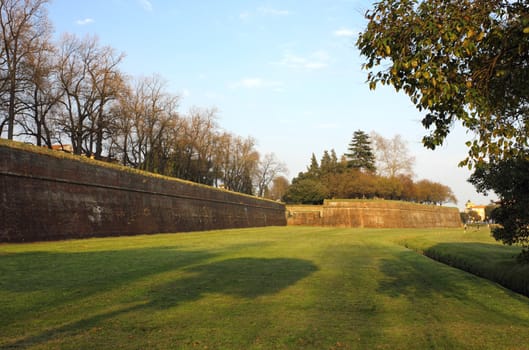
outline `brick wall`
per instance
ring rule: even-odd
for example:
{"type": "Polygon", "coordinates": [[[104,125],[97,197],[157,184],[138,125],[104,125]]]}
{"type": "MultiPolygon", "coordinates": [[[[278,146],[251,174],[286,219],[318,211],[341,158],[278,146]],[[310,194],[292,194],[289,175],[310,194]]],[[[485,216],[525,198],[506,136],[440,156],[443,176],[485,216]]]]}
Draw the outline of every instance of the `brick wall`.
{"type": "Polygon", "coordinates": [[[286,225],[285,207],[281,204],[193,183],[165,178],[117,166],[72,156],[62,153],[0,140],[0,242],[22,242],[105,236],[129,235],[168,232],[179,232],[218,229],[286,225]]]}
{"type": "Polygon", "coordinates": [[[288,225],[300,225],[342,227],[377,228],[453,228],[462,227],[458,209],[454,208],[394,201],[376,200],[367,200],[365,201],[327,201],[321,206],[287,206],[287,215],[288,225]]]}

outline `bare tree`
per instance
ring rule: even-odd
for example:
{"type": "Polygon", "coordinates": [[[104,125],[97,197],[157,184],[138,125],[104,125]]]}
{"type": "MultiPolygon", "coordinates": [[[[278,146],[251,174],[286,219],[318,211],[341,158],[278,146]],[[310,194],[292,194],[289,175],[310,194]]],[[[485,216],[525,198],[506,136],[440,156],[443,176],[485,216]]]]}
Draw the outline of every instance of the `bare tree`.
{"type": "Polygon", "coordinates": [[[219,152],[218,156],[219,166],[222,176],[221,180],[226,189],[242,193],[253,194],[253,179],[257,170],[259,158],[259,154],[255,149],[255,141],[252,137],[244,138],[226,133],[221,136],[221,140],[219,144],[219,152]]]}
{"type": "Polygon", "coordinates": [[[256,173],[256,178],[257,196],[264,197],[265,193],[268,189],[270,184],[279,174],[283,174],[287,172],[287,168],[285,164],[279,161],[273,152],[265,155],[258,165],[256,173]]]}
{"type": "Polygon", "coordinates": [[[106,139],[110,138],[112,121],[111,120],[111,106],[118,98],[121,91],[125,88],[124,78],[118,67],[124,58],[123,54],[116,54],[114,50],[110,47],[104,47],[97,51],[97,58],[94,64],[88,66],[88,72],[90,77],[92,88],[95,93],[95,102],[93,111],[90,117],[91,126],[91,130],[89,142],[89,152],[94,154],[96,159],[101,158],[103,150],[103,144],[106,139]]]}
{"type": "Polygon", "coordinates": [[[57,113],[57,106],[63,92],[58,87],[56,76],[56,51],[49,36],[43,35],[38,41],[41,49],[28,55],[24,65],[28,79],[26,87],[23,91],[22,104],[26,107],[23,112],[23,118],[20,122],[23,129],[24,134],[35,138],[35,142],[39,147],[44,145],[51,147],[55,137],[52,122],[49,117],[53,112],[57,113]]]}
{"type": "Polygon", "coordinates": [[[192,107],[186,117],[187,121],[183,137],[180,138],[177,146],[177,152],[180,156],[182,163],[185,167],[184,173],[180,177],[189,180],[210,185],[213,185],[216,179],[215,162],[215,154],[219,136],[218,126],[216,120],[217,109],[213,108],[208,109],[192,107]]]}
{"type": "Polygon", "coordinates": [[[100,157],[102,152],[102,144],[106,128],[110,127],[108,122],[109,102],[116,99],[122,86],[122,77],[117,67],[124,55],[116,55],[111,47],[100,47],[97,37],[89,37],[80,39],[73,35],[65,34],[62,39],[59,49],[57,72],[58,80],[62,93],[61,104],[63,108],[59,120],[60,128],[70,137],[74,153],[79,154],[83,153],[100,157]]]}
{"type": "Polygon", "coordinates": [[[174,146],[174,135],[182,125],[177,110],[179,97],[169,94],[165,89],[166,83],[160,76],[155,76],[137,79],[120,95],[119,104],[116,108],[114,114],[116,131],[114,135],[113,146],[117,153],[121,155],[123,164],[150,171],[165,173],[168,160],[174,146]]]}
{"type": "Polygon", "coordinates": [[[0,5],[0,73],[0,90],[2,102],[3,116],[0,120],[0,135],[2,134],[7,123],[7,139],[13,139],[16,119],[20,107],[19,94],[25,89],[21,86],[27,81],[22,74],[24,62],[30,54],[40,50],[39,41],[40,37],[50,31],[45,6],[49,0],[1,0],[0,5]]]}
{"type": "Polygon", "coordinates": [[[283,176],[276,176],[272,181],[272,185],[268,193],[266,193],[265,197],[269,199],[276,200],[281,200],[286,193],[289,186],[289,182],[287,178],[283,176]]]}
{"type": "Polygon", "coordinates": [[[391,139],[387,139],[375,132],[372,132],[370,136],[374,146],[377,165],[377,170],[382,176],[393,177],[400,175],[412,175],[415,158],[409,155],[409,151],[405,142],[400,135],[396,135],[391,139]]]}

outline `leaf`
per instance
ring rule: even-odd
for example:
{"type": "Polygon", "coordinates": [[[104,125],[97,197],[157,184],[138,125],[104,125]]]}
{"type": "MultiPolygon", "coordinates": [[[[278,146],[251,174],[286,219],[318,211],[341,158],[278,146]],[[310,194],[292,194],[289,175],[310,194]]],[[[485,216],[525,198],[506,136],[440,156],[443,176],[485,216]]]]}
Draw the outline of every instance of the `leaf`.
{"type": "Polygon", "coordinates": [[[525,34],[529,34],[529,27],[525,27],[523,30],[524,35],[525,34]]]}

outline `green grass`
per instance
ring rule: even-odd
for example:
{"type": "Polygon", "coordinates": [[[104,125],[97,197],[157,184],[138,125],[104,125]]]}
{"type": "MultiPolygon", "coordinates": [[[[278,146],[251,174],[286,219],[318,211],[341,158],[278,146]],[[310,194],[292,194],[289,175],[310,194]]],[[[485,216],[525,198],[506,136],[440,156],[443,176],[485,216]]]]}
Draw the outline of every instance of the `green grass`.
{"type": "MultiPolygon", "coordinates": [[[[529,349],[529,299],[489,281],[432,260],[399,244],[405,242],[425,245],[459,242],[463,230],[383,230],[292,227],[281,227],[115,238],[80,240],[46,243],[0,245],[0,349],[61,349],[529,349]]],[[[473,233],[467,240],[482,243],[488,235],[473,233]]]]}
{"type": "Polygon", "coordinates": [[[451,232],[419,234],[408,238],[404,238],[400,243],[416,251],[441,262],[489,279],[519,293],[529,296],[529,264],[518,264],[515,259],[522,249],[515,246],[505,246],[498,243],[491,237],[489,229],[484,225],[480,228],[472,227],[466,232],[460,230],[451,232]]]}

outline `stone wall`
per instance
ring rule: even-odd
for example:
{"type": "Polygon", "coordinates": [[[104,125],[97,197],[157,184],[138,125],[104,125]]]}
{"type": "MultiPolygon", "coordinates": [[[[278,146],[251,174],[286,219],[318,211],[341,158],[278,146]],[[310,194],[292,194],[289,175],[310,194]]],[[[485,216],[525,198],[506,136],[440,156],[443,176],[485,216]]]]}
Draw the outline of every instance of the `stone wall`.
{"type": "Polygon", "coordinates": [[[282,204],[179,180],[167,178],[137,171],[120,166],[84,159],[59,152],[0,140],[0,242],[21,242],[93,237],[144,234],[153,233],[195,231],[202,230],[286,225],[285,208],[282,204]]]}
{"type": "Polygon", "coordinates": [[[324,205],[318,206],[305,205],[287,206],[287,219],[288,225],[300,225],[342,227],[375,228],[453,228],[462,227],[458,209],[454,208],[430,205],[423,205],[397,201],[375,200],[355,201],[325,201],[324,205]]]}

